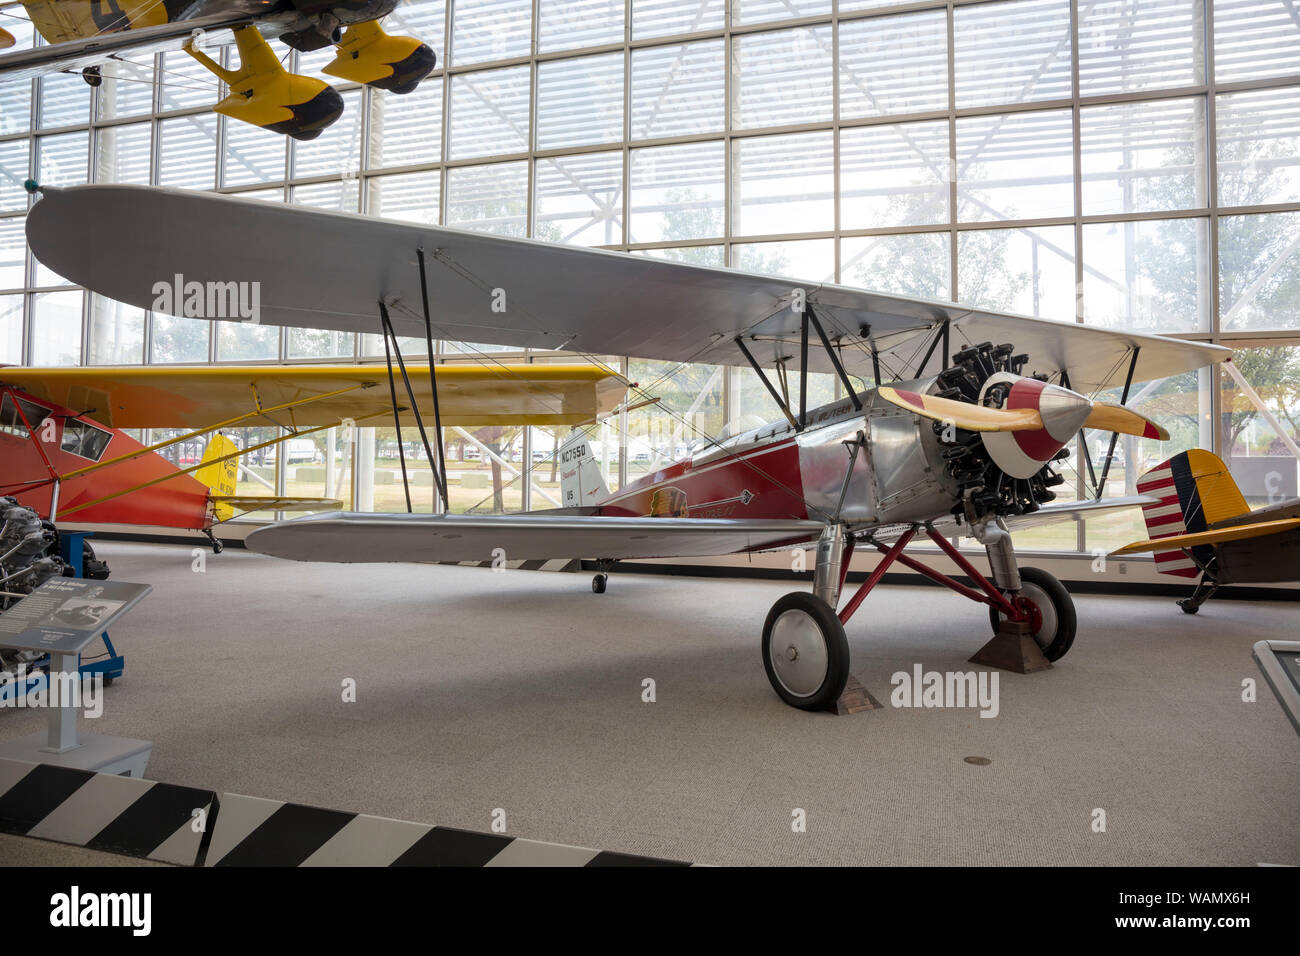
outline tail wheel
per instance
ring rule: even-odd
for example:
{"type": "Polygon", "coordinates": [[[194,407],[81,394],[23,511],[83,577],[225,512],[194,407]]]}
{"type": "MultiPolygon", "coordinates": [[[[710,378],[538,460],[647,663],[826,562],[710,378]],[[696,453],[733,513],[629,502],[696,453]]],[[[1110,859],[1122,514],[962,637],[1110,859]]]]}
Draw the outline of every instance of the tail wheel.
{"type": "Polygon", "coordinates": [[[783,597],[773,605],[765,622],[762,637],[762,654],[768,678],[779,697],[793,707],[808,710],[824,709],[838,698],[843,691],[849,675],[849,652],[845,631],[834,610],[818,597],[806,592],[794,592],[783,597]]]}
{"type": "MultiPolygon", "coordinates": [[[[1053,662],[1065,656],[1074,642],[1077,626],[1077,618],[1072,598],[1059,580],[1049,573],[1041,569],[1029,567],[1019,569],[1022,585],[1021,596],[1034,604],[1039,612],[1041,623],[1033,635],[1047,660],[1053,662]]],[[[995,608],[990,607],[989,612],[991,626],[996,632],[1005,617],[995,608]]]]}

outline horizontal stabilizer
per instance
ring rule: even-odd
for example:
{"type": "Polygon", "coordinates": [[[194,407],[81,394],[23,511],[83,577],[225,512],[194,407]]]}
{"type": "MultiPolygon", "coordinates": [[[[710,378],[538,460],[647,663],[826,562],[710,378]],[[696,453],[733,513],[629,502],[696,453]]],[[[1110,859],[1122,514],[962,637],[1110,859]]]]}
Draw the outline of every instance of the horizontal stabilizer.
{"type": "Polygon", "coordinates": [[[350,512],[333,515],[313,515],[255,529],[245,540],[249,550],[292,560],[352,562],[432,562],[542,560],[555,558],[622,559],[715,556],[803,545],[820,537],[824,524],[810,520],[608,517],[539,512],[515,515],[383,514],[350,512]]]}
{"type": "Polygon", "coordinates": [[[1164,552],[1251,538],[1271,535],[1300,527],[1300,518],[1291,518],[1188,534],[1176,535],[1132,543],[1110,553],[1117,556],[1147,552],[1164,552]]]}
{"type": "Polygon", "coordinates": [[[293,511],[316,512],[338,511],[342,509],[344,503],[339,499],[303,497],[231,495],[211,495],[210,500],[215,504],[224,505],[242,513],[258,511],[293,511]]]}

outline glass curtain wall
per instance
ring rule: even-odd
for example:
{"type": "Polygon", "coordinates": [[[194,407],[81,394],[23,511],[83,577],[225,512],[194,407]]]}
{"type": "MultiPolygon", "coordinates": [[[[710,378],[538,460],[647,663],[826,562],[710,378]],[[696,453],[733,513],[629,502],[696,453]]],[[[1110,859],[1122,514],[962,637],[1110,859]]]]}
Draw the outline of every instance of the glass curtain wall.
{"type": "MultiPolygon", "coordinates": [[[[32,365],[383,360],[379,337],[203,322],[142,313],[72,288],[32,259],[23,242],[24,179],[55,185],[95,182],[154,183],[562,242],[853,285],[1113,328],[1180,335],[1229,345],[1271,414],[1263,416],[1229,375],[1213,369],[1137,386],[1129,401],[1170,427],[1171,441],[1119,440],[1108,473],[1108,491],[1122,494],[1152,464],[1198,444],[1230,459],[1249,499],[1260,504],[1297,491],[1293,447],[1300,429],[1300,23],[1291,0],[1010,0],[895,3],[865,0],[404,0],[385,26],[424,38],[439,52],[439,70],[408,97],[339,85],[348,110],[319,140],[301,144],[211,114],[219,84],[182,52],[132,57],[108,65],[96,90],[69,74],[0,85],[0,361],[32,365]]],[[[621,356],[604,358],[661,400],[592,430],[615,486],[715,435],[779,415],[749,370],[677,366],[621,356]]],[[[403,510],[397,435],[391,427],[313,435],[314,449],[265,456],[243,476],[251,491],[341,495],[358,509],[403,510]]],[[[559,494],[551,466],[554,429],[447,429],[455,509],[546,507],[559,494]]],[[[1137,514],[1037,531],[1021,545],[1072,550],[1107,549],[1139,535],[1137,514]]],[[[554,361],[555,354],[512,353],[471,343],[439,342],[446,361],[554,361]]],[[[434,503],[423,447],[412,430],[402,435],[417,510],[434,503]]],[[[1086,470],[1075,448],[1065,494],[1089,494],[1086,470]]],[[[1100,470],[1110,436],[1091,432],[1082,437],[1100,470]]],[[[21,46],[36,42],[26,22],[0,11],[21,46]]],[[[328,51],[288,58],[290,69],[318,70],[328,51]]],[[[829,401],[835,382],[815,382],[813,394],[829,401]]]]}

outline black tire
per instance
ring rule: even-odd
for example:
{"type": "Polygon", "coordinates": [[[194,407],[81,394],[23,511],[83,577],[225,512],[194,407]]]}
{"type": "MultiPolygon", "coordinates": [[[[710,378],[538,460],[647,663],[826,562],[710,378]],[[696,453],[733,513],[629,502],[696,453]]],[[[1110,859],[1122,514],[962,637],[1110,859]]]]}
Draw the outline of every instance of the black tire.
{"type": "Polygon", "coordinates": [[[1199,605],[1192,605],[1185,601],[1179,601],[1178,604],[1185,614],[1193,615],[1197,613],[1199,609],[1199,605]]]}
{"type": "Polygon", "coordinates": [[[602,594],[606,591],[608,575],[602,573],[597,573],[592,580],[592,592],[598,594],[602,594]]]}
{"type": "Polygon", "coordinates": [[[835,612],[822,600],[807,592],[793,592],[776,601],[767,616],[762,633],[762,653],[765,670],[772,687],[784,702],[796,708],[813,711],[825,709],[842,694],[849,675],[849,649],[844,629],[835,612]],[[777,647],[783,658],[774,664],[773,645],[774,633],[778,643],[786,643],[790,651],[777,647]],[[805,661],[813,664],[811,671],[806,667],[792,668],[788,666],[798,659],[801,648],[805,661]]]}
{"type": "MultiPolygon", "coordinates": [[[[1050,627],[1048,613],[1055,619],[1054,633],[1047,634],[1040,632],[1033,635],[1049,662],[1054,662],[1064,657],[1073,644],[1077,628],[1077,617],[1071,596],[1058,579],[1042,569],[1028,567],[1019,569],[1022,585],[1022,594],[1038,603],[1044,615],[1044,629],[1050,627]],[[1043,597],[1050,607],[1043,607],[1043,597]]],[[[994,632],[998,630],[1003,615],[995,608],[989,607],[990,622],[994,632]]]]}

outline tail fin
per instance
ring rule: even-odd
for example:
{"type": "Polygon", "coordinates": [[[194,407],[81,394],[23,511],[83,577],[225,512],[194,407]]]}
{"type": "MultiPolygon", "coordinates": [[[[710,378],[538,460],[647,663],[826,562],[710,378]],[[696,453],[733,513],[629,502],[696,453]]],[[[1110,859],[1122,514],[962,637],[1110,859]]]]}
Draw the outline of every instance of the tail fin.
{"type": "MultiPolygon", "coordinates": [[[[1216,455],[1201,449],[1192,449],[1163,462],[1143,475],[1135,487],[1139,493],[1159,500],[1143,507],[1143,516],[1151,539],[1206,531],[1208,526],[1248,512],[1249,507],[1224,463],[1216,455]]],[[[1199,577],[1200,572],[1196,562],[1180,549],[1155,553],[1156,569],[1162,573],[1191,578],[1199,577]]],[[[1193,556],[1203,563],[1213,557],[1213,548],[1207,544],[1192,548],[1193,556]]]]}
{"type": "Polygon", "coordinates": [[[590,440],[580,431],[575,431],[558,450],[561,478],[562,507],[587,507],[599,504],[609,497],[609,491],[602,475],[600,463],[593,451],[590,440]]]}
{"type": "MultiPolygon", "coordinates": [[[[209,441],[201,460],[202,466],[195,473],[195,478],[210,488],[215,496],[228,497],[235,495],[238,467],[236,458],[226,458],[223,462],[214,460],[238,451],[238,445],[218,432],[209,441]]],[[[213,511],[217,522],[227,520],[234,515],[234,509],[230,504],[213,501],[213,511]]]]}

